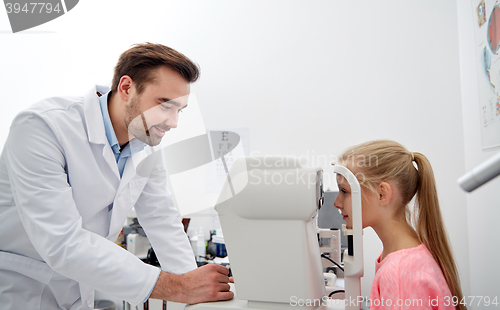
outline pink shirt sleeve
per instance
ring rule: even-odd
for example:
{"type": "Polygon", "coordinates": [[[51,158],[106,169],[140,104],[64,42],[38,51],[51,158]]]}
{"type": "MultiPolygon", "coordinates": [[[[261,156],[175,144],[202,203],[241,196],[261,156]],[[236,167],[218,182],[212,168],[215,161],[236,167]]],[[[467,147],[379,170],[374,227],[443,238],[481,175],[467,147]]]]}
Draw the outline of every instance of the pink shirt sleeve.
{"type": "Polygon", "coordinates": [[[370,302],[370,310],[387,309],[432,309],[447,310],[454,309],[452,302],[452,296],[441,270],[436,262],[430,253],[424,245],[391,253],[380,263],[378,258],[376,265],[376,273],[371,291],[370,302]]]}

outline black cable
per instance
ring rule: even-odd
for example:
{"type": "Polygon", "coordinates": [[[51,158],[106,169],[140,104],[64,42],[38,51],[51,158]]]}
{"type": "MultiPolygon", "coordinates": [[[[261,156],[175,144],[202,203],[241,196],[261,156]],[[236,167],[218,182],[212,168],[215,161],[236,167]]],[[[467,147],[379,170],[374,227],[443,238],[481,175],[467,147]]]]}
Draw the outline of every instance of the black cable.
{"type": "Polygon", "coordinates": [[[328,297],[330,298],[331,296],[337,293],[345,293],[345,290],[334,290],[336,291],[332,291],[329,295],[328,297]]]}
{"type": "Polygon", "coordinates": [[[334,264],[343,271],[345,270],[337,263],[330,258],[325,255],[326,254],[321,254],[321,257],[326,259],[333,263],[334,264]]]}

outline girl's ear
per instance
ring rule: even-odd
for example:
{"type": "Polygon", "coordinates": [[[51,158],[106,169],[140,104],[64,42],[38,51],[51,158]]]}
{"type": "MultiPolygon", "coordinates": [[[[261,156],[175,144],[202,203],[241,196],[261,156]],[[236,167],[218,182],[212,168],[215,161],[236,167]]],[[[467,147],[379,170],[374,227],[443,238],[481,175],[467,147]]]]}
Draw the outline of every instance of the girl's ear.
{"type": "Polygon", "coordinates": [[[393,197],[393,189],[390,183],[386,182],[382,182],[378,187],[378,198],[379,204],[383,206],[387,206],[391,201],[393,197]]]}

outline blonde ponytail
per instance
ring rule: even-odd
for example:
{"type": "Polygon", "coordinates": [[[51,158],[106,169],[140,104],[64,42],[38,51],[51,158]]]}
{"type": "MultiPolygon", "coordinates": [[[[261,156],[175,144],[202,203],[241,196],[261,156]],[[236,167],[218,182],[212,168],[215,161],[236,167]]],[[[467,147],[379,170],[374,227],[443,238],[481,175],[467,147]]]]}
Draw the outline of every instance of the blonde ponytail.
{"type": "MultiPolygon", "coordinates": [[[[458,272],[444,226],[440,209],[435,179],[431,165],[427,158],[421,153],[413,153],[414,158],[418,171],[418,183],[416,197],[416,204],[415,209],[418,213],[416,217],[416,232],[421,241],[429,250],[441,269],[453,296],[458,298],[458,302],[462,300],[463,296],[461,289],[458,272]]],[[[458,309],[466,309],[465,305],[459,303],[458,309]]]]}

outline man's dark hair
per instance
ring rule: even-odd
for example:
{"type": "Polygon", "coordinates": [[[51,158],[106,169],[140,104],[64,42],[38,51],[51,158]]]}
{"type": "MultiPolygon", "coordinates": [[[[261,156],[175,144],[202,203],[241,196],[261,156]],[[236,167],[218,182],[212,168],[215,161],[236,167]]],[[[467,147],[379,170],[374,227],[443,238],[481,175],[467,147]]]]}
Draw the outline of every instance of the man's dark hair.
{"type": "Polygon", "coordinates": [[[152,82],[156,76],[151,73],[161,66],[168,67],[179,73],[187,82],[192,83],[196,81],[199,77],[199,67],[184,55],[169,47],[159,44],[146,43],[135,45],[121,54],[115,68],[111,89],[115,93],[122,76],[127,75],[133,80],[136,85],[137,90],[140,95],[144,89],[146,84],[152,82]]]}

